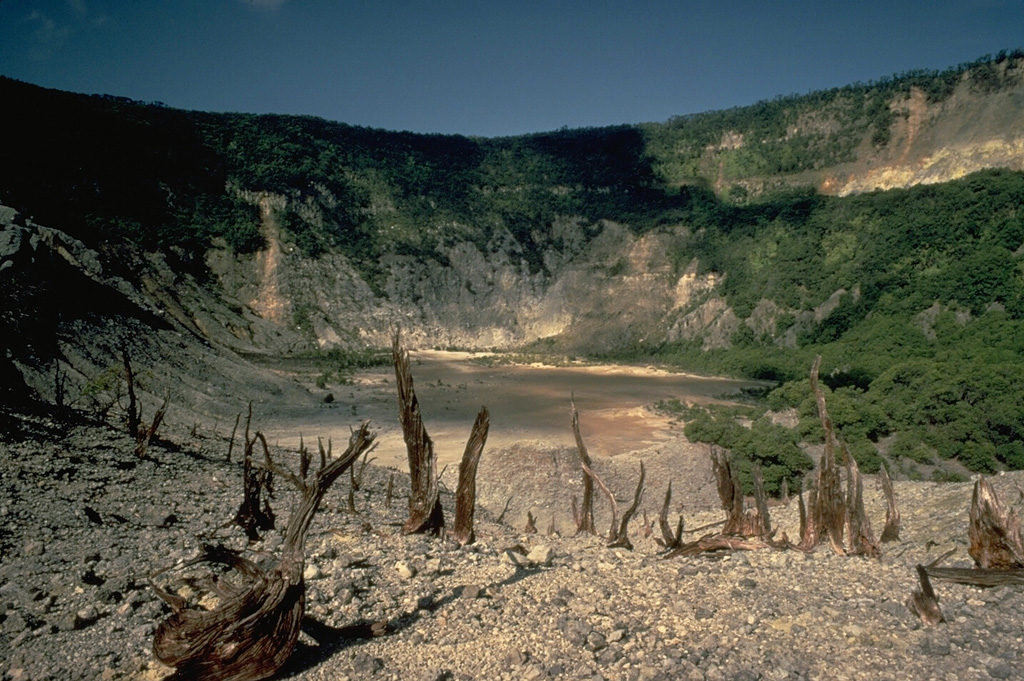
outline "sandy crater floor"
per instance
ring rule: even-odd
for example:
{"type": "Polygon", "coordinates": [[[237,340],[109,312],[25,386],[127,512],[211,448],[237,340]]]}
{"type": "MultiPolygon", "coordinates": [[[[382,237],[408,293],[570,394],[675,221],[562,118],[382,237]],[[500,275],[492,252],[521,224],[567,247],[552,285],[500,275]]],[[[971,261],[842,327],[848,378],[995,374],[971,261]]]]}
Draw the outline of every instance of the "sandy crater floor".
{"type": "MultiPolygon", "coordinates": [[[[540,365],[496,365],[477,361],[481,355],[455,352],[419,351],[411,354],[414,383],[428,432],[434,441],[440,465],[455,464],[460,459],[472,424],[481,406],[489,407],[491,422],[487,447],[494,450],[522,441],[541,441],[554,446],[574,446],[570,417],[571,400],[575,400],[586,444],[594,457],[609,457],[658,445],[679,435],[679,425],[651,408],[660,400],[676,398],[689,403],[705,403],[728,400],[743,388],[755,386],[753,382],[668,372],[652,368],[599,365],[554,366],[540,365]]],[[[334,401],[310,410],[309,405],[262,405],[263,414],[255,416],[270,427],[263,430],[270,440],[286,447],[297,445],[300,434],[309,442],[319,436],[339,444],[347,441],[349,429],[368,417],[381,434],[375,455],[380,465],[404,466],[406,454],[397,420],[397,402],[393,369],[382,368],[358,373],[349,385],[327,385],[320,393],[333,395],[334,401]]]]}

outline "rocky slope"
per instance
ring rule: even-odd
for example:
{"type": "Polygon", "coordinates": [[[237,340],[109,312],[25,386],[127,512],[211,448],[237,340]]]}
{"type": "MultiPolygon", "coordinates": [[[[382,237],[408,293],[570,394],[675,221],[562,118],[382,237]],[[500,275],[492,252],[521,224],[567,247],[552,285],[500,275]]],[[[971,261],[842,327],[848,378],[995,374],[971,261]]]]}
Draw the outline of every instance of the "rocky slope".
{"type": "MultiPolygon", "coordinates": [[[[400,536],[399,527],[405,516],[405,476],[371,464],[355,497],[356,514],[347,511],[348,480],[340,481],[324,502],[307,547],[308,626],[281,678],[304,679],[750,679],[1005,679],[1018,677],[1024,595],[1019,587],[984,589],[941,583],[936,585],[948,623],[924,628],[903,604],[916,582],[914,567],[954,548],[949,564],[966,564],[966,522],[971,485],[898,482],[895,488],[904,519],[901,541],[886,545],[880,561],[840,557],[823,548],[814,553],[760,551],[664,560],[639,519],[631,525],[635,551],[609,550],[597,538],[545,535],[523,534],[521,524],[498,524],[493,507],[478,511],[478,542],[461,550],[440,539],[400,536]],[[396,493],[388,506],[385,492],[392,476],[396,493]]],[[[239,529],[227,525],[241,499],[240,463],[226,461],[226,431],[170,432],[145,461],[137,459],[127,438],[108,429],[64,425],[37,417],[7,422],[0,448],[0,655],[4,679],[164,679],[171,673],[150,652],[155,625],[168,612],[147,583],[151,573],[194,556],[202,542],[222,542],[261,562],[280,545],[281,531],[269,531],[259,543],[248,544],[239,529]]],[[[528,498],[547,475],[545,467],[522,466],[523,452],[484,452],[488,480],[507,493],[528,498]]],[[[693,539],[722,515],[693,484],[683,484],[676,494],[693,539]]],[[[155,579],[189,598],[198,598],[200,574],[178,569],[155,579]]],[[[1023,477],[1012,473],[993,480],[1004,501],[1018,505],[1023,477]]],[[[798,520],[794,506],[771,508],[774,524],[793,535],[798,520]]],[[[279,480],[272,501],[282,528],[293,496],[279,480]]],[[[882,501],[869,478],[866,503],[876,528],[881,524],[882,501]]],[[[701,456],[673,473],[684,480],[706,465],[701,456]]],[[[652,492],[643,505],[652,519],[661,501],[652,492]]],[[[601,462],[600,474],[616,481],[615,463],[601,462]]],[[[294,465],[294,452],[274,450],[278,460],[294,465]]],[[[632,492],[613,482],[620,500],[632,492]]],[[[598,499],[599,526],[607,505],[598,499]]]]}

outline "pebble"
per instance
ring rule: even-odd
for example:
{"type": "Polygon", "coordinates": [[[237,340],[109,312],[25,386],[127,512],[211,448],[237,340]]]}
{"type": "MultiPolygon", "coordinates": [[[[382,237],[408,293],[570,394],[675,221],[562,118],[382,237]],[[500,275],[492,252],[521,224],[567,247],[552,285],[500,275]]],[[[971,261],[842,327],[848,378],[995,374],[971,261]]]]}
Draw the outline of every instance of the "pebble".
{"type": "MultiPolygon", "coordinates": [[[[369,465],[355,516],[345,510],[346,477],[325,500],[306,543],[307,616],[332,631],[344,631],[345,643],[322,656],[304,632],[299,649],[308,655],[288,675],[296,681],[409,678],[415,681],[554,678],[740,680],[919,678],[1016,678],[1015,658],[1024,656],[1019,624],[1024,612],[1024,595],[1018,587],[983,590],[934,581],[949,624],[926,628],[906,609],[905,600],[917,583],[913,565],[932,561],[945,547],[958,549],[948,563],[969,565],[965,521],[971,486],[896,481],[898,501],[903,509],[941,503],[942,508],[920,515],[926,526],[906,512],[902,538],[877,561],[834,556],[825,547],[809,556],[793,551],[764,551],[664,560],[657,545],[632,525],[633,552],[607,549],[598,537],[523,535],[478,510],[477,544],[461,548],[437,538],[401,536],[404,504],[382,504],[391,471],[369,465]]],[[[193,558],[203,541],[219,541],[262,565],[280,548],[283,533],[275,529],[253,544],[238,529],[223,525],[239,504],[239,464],[225,462],[222,448],[188,457],[153,445],[152,460],[133,466],[132,444],[105,434],[94,454],[73,427],[57,445],[0,444],[6,529],[0,575],[0,645],[6,678],[160,679],[170,672],[153,660],[151,649],[156,626],[171,612],[148,585],[148,574],[193,558]],[[43,486],[51,460],[77,448],[76,477],[43,486]],[[85,500],[104,521],[98,524],[61,511],[68,499],[85,500]],[[132,482],[93,487],[93,481],[124,473],[132,482]]],[[[174,590],[195,599],[205,590],[197,569],[176,568],[153,579],[164,588],[183,578],[190,587],[174,590]]],[[[687,528],[717,522],[723,512],[715,505],[688,502],[687,528]]],[[[285,528],[292,495],[282,483],[271,500],[281,528],[285,528]]],[[[795,537],[796,507],[772,508],[772,519],[795,537]]],[[[1024,475],[1008,474],[997,479],[1012,506],[1024,475]]],[[[636,466],[626,465],[619,494],[632,495],[636,466]]],[[[880,528],[884,506],[877,504],[873,523],[880,528]]],[[[864,486],[867,498],[876,492],[870,479],[864,486]]],[[[449,518],[451,497],[443,496],[449,518]]]]}

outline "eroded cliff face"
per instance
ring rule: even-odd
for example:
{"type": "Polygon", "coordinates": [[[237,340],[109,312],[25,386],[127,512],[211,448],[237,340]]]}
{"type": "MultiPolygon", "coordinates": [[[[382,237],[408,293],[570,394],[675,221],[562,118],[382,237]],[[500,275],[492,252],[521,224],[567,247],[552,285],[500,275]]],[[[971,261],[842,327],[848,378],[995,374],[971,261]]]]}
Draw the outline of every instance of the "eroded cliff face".
{"type": "Polygon", "coordinates": [[[604,221],[590,226],[566,217],[556,228],[568,233],[585,230],[594,236],[589,240],[566,238],[542,254],[546,267],[535,271],[508,246],[485,253],[469,241],[451,244],[434,260],[394,254],[381,259],[385,282],[381,293],[375,293],[343,254],[307,257],[276,230],[272,219],[265,220],[268,247],[254,255],[236,257],[226,249],[212,249],[207,260],[227,298],[237,301],[253,315],[239,315],[226,342],[239,347],[258,346],[280,352],[338,347],[386,346],[393,326],[400,325],[409,344],[423,347],[510,348],[545,339],[556,339],[560,348],[605,352],[633,342],[656,342],[669,338],[669,329],[694,298],[714,288],[714,278],[696,278],[694,262],[681,272],[669,257],[689,235],[682,225],[638,236],[620,224],[604,221]]]}
{"type": "Polygon", "coordinates": [[[883,149],[876,149],[866,142],[859,151],[857,163],[830,170],[819,186],[822,192],[841,196],[879,189],[904,188],[920,184],[940,183],[961,178],[971,173],[988,168],[1024,169],[1024,79],[1019,79],[1015,87],[982,96],[973,93],[969,82],[963,81],[950,97],[939,103],[929,103],[923,91],[913,89],[909,97],[892,103],[890,108],[896,114],[890,142],[883,149]]]}

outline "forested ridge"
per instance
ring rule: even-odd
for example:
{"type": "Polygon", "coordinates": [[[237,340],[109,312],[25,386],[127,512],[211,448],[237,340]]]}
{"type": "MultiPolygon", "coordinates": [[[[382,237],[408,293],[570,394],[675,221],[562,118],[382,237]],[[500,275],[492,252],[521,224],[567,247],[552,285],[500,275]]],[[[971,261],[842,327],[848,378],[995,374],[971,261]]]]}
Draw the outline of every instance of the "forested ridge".
{"type": "MultiPolygon", "coordinates": [[[[215,243],[242,257],[266,246],[252,195],[262,193],[285,197],[279,220],[288,238],[309,258],[342,252],[378,296],[386,289],[382,257],[401,253],[443,269],[450,245],[467,242],[483,253],[506,252],[539,278],[551,274],[545,251],[568,248],[555,223],[570,216],[593,238],[603,220],[623,224],[632,234],[673,233],[671,259],[678,274],[695,262],[698,275],[715,274],[720,284],[706,296],[720,296],[739,321],[725,342],[709,344],[704,337],[625,341],[604,356],[772,380],[780,386],[766,398],[777,411],[794,406],[802,417],[796,429],[784,428],[755,412],[753,428],[736,430],[734,414],[697,413],[683,406],[692,437],[720,443],[766,464],[766,482],[776,490],[788,473],[809,465],[794,443],[819,437],[805,380],[812,358],[819,353],[837,427],[865,468],[880,465],[883,454],[908,474],[942,478],[1024,464],[1024,173],[994,168],[944,183],[835,198],[792,179],[849,161],[866,144],[884,150],[899,116],[890,104],[915,89],[937,103],[961,86],[981,97],[1019,84],[1024,54],[1003,52],[944,72],[913,72],[865,84],[641,125],[557,131],[494,139],[384,131],[307,117],[189,112],[119,98],[62,93],[0,78],[0,96],[9,103],[0,176],[0,200],[41,224],[62,228],[95,249],[122,244],[166,253],[179,267],[208,280],[205,254],[215,243]]],[[[536,342],[532,350],[561,346],[536,342]]]]}

